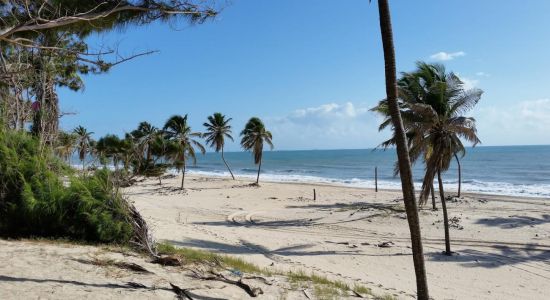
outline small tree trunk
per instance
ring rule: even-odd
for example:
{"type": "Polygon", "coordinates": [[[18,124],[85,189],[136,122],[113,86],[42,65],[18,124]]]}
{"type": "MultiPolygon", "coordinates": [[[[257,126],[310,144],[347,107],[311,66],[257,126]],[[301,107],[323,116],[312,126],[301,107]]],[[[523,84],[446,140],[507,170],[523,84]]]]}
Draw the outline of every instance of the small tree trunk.
{"type": "Polygon", "coordinates": [[[454,156],[456,160],[458,167],[458,193],[457,197],[460,198],[461,196],[461,166],[460,161],[456,153],[455,152],[454,156]]]}
{"type": "Polygon", "coordinates": [[[431,193],[433,210],[437,210],[435,196],[434,185],[432,181],[431,188],[431,193]]]}
{"type": "Polygon", "coordinates": [[[262,158],[260,156],[259,167],[258,165],[257,179],[256,184],[260,185],[259,184],[259,179],[261,167],[262,162],[262,158]]]}
{"type": "Polygon", "coordinates": [[[221,152],[221,156],[223,161],[231,175],[232,179],[235,180],[235,178],[231,170],[224,157],[224,148],[222,145],[221,152]]]}
{"type": "Polygon", "coordinates": [[[438,175],[439,191],[440,193],[441,201],[443,212],[444,221],[445,241],[445,248],[446,246],[445,254],[450,256],[452,254],[450,246],[450,242],[449,227],[448,217],[444,192],[442,179],[440,170],[437,171],[438,175]]]}

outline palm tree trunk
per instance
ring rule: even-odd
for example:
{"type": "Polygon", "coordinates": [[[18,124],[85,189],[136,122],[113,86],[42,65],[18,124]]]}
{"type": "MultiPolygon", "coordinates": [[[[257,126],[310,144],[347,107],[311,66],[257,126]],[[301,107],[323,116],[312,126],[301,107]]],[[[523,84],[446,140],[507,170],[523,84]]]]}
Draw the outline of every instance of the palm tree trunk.
{"type": "Polygon", "coordinates": [[[184,183],[186,168],[185,161],[183,164],[182,175],[182,177],[180,189],[183,190],[184,188],[184,183]]]}
{"type": "Polygon", "coordinates": [[[452,254],[451,252],[450,243],[449,228],[448,217],[444,192],[442,179],[441,174],[441,172],[438,168],[437,174],[438,172],[438,177],[439,189],[441,200],[443,212],[444,221],[445,241],[445,248],[446,246],[445,254],[450,256],[452,254]]]}
{"type": "Polygon", "coordinates": [[[434,186],[432,181],[431,188],[431,192],[432,202],[433,210],[437,210],[435,197],[434,186]]]}
{"type": "Polygon", "coordinates": [[[231,175],[232,179],[235,180],[235,178],[233,174],[224,157],[224,148],[222,145],[221,152],[221,156],[223,161],[231,175]]]}
{"type": "Polygon", "coordinates": [[[257,179],[256,184],[259,185],[259,179],[261,167],[262,161],[262,157],[260,157],[259,166],[258,165],[257,179]]]}
{"type": "Polygon", "coordinates": [[[460,198],[461,196],[461,166],[460,161],[456,153],[455,152],[454,156],[456,160],[458,167],[458,193],[457,197],[460,198]]]}
{"type": "Polygon", "coordinates": [[[428,300],[429,296],[423,250],[418,214],[413,182],[411,165],[405,132],[398,106],[397,99],[397,86],[395,54],[390,12],[388,0],[378,0],[381,33],[383,46],[385,66],[386,90],[387,98],[391,117],[394,128],[394,135],[396,142],[398,161],[404,201],[411,238],[414,265],[415,269],[417,289],[417,298],[420,300],[428,300]]]}

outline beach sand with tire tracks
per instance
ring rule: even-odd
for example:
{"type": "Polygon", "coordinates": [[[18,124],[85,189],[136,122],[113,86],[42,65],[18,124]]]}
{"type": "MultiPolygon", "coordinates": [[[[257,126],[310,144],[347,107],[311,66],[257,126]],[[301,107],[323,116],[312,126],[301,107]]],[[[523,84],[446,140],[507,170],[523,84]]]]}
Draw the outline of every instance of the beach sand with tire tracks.
{"type": "MultiPolygon", "coordinates": [[[[186,175],[186,191],[179,191],[179,176],[163,180],[162,186],[154,179],[144,181],[124,191],[149,222],[157,239],[182,247],[189,247],[238,256],[264,267],[286,270],[301,270],[348,282],[365,284],[379,294],[390,294],[403,299],[412,299],[415,293],[415,281],[407,222],[400,191],[386,190],[375,193],[374,190],[315,184],[260,182],[260,187],[250,186],[251,181],[186,175]],[[313,201],[313,188],[317,194],[317,200],[313,201]]],[[[451,245],[456,254],[450,257],[442,254],[444,248],[442,210],[432,211],[430,203],[420,210],[420,215],[430,292],[435,299],[545,299],[550,292],[550,199],[541,199],[465,194],[462,198],[448,201],[449,217],[451,221],[451,245]]]]}

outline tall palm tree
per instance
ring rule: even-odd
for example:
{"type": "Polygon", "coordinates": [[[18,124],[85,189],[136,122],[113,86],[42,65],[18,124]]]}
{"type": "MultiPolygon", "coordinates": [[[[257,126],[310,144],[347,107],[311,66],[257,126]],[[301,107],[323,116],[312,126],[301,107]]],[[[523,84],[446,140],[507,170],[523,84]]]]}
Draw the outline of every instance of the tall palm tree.
{"type": "MultiPolygon", "coordinates": [[[[475,125],[475,119],[461,116],[477,104],[482,94],[480,89],[465,89],[462,81],[453,73],[446,73],[444,65],[418,62],[416,71],[408,73],[403,73],[398,85],[399,89],[399,108],[404,118],[405,127],[409,140],[410,157],[413,162],[422,157],[426,165],[426,169],[420,198],[422,203],[426,202],[429,195],[433,188],[433,182],[436,175],[439,183],[439,191],[442,204],[445,229],[446,254],[451,255],[448,222],[448,217],[441,173],[448,169],[453,158],[459,163],[459,156],[465,156],[465,148],[461,140],[470,141],[474,146],[480,142],[475,125]]],[[[383,129],[388,123],[387,108],[387,101],[383,100],[373,110],[387,116],[380,128],[383,129]]],[[[385,147],[394,145],[396,141],[392,138],[381,144],[385,147]]],[[[459,183],[461,180],[461,175],[459,170],[459,183]]]]}
{"type": "Polygon", "coordinates": [[[181,185],[181,189],[184,190],[184,183],[186,168],[186,159],[192,159],[194,164],[196,164],[196,153],[194,147],[198,148],[203,155],[206,152],[204,146],[194,138],[203,136],[202,134],[197,132],[193,132],[187,122],[188,116],[184,116],[174,115],[166,121],[163,130],[166,137],[179,145],[179,151],[175,158],[177,163],[176,166],[181,165],[182,176],[181,185]]]}
{"type": "Polygon", "coordinates": [[[429,296],[422,244],[420,228],[412,175],[412,171],[410,159],[408,151],[407,138],[401,117],[397,99],[397,90],[396,63],[390,12],[388,0],[378,0],[381,35],[383,46],[385,67],[386,91],[391,119],[394,129],[394,135],[396,142],[399,169],[405,206],[411,239],[417,287],[417,296],[419,300],[428,300],[429,296]]]}
{"type": "Polygon", "coordinates": [[[259,184],[259,179],[262,161],[264,142],[270,146],[270,149],[273,149],[272,136],[271,132],[266,129],[262,121],[258,117],[253,117],[248,121],[243,130],[240,134],[242,136],[241,145],[243,149],[247,150],[252,152],[254,156],[254,163],[258,165],[258,168],[256,184],[259,184]]]}
{"type": "Polygon", "coordinates": [[[232,142],[234,140],[231,134],[231,127],[228,123],[233,119],[231,118],[226,119],[226,116],[218,112],[208,117],[208,121],[203,124],[206,128],[206,133],[203,134],[203,138],[205,138],[207,145],[215,149],[216,152],[221,152],[221,157],[229,172],[234,181],[235,178],[229,166],[224,157],[224,152],[225,138],[229,138],[232,142]]]}
{"type": "Polygon", "coordinates": [[[83,171],[85,168],[85,161],[86,155],[89,151],[91,147],[92,141],[91,134],[92,136],[93,132],[88,132],[87,129],[81,126],[77,126],[73,131],[73,132],[76,136],[76,150],[78,151],[79,157],[80,162],[81,160],[83,171]]]}

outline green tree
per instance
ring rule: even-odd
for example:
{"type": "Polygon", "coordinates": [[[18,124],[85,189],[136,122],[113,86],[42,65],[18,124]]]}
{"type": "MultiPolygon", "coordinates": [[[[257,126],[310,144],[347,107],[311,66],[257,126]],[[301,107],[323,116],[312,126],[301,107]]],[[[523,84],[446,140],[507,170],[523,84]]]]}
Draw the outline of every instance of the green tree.
{"type": "Polygon", "coordinates": [[[79,160],[81,161],[83,171],[85,168],[85,161],[86,155],[90,152],[92,141],[92,137],[90,136],[94,133],[92,132],[88,132],[87,129],[81,126],[77,126],[73,131],[73,132],[76,136],[76,149],[78,152],[79,160]]]}
{"type": "Polygon", "coordinates": [[[241,144],[242,148],[248,151],[252,151],[254,158],[254,163],[258,165],[258,168],[256,184],[259,184],[259,179],[262,161],[263,154],[264,142],[269,145],[272,150],[273,148],[272,137],[272,133],[266,129],[262,121],[256,117],[252,117],[246,124],[244,129],[240,134],[242,137],[241,144]]]}
{"type": "Polygon", "coordinates": [[[144,121],[139,124],[137,129],[132,131],[130,134],[135,140],[139,147],[139,152],[141,153],[141,157],[145,159],[144,164],[146,168],[151,161],[152,157],[151,145],[160,132],[156,127],[145,121],[144,121]]]}
{"type": "Polygon", "coordinates": [[[71,155],[73,154],[77,138],[77,136],[73,133],[61,131],[59,135],[54,149],[57,155],[66,161],[70,166],[71,162],[71,155]]]}
{"type": "Polygon", "coordinates": [[[191,158],[194,164],[196,164],[196,153],[194,147],[197,147],[202,154],[206,153],[204,146],[194,138],[203,136],[202,134],[197,132],[193,132],[187,121],[188,117],[187,115],[183,116],[175,115],[167,120],[163,128],[164,133],[168,140],[172,141],[178,144],[179,148],[176,155],[172,157],[176,163],[174,164],[177,168],[181,167],[182,177],[180,189],[184,190],[184,183],[186,168],[186,161],[191,158]]]}
{"type": "Polygon", "coordinates": [[[225,138],[229,138],[233,142],[233,138],[231,135],[231,127],[229,123],[233,118],[226,118],[226,116],[220,113],[215,113],[208,117],[208,121],[202,125],[206,127],[206,132],[202,135],[205,140],[207,145],[215,149],[216,152],[221,152],[221,157],[231,176],[234,180],[235,178],[229,166],[224,157],[224,152],[225,138]]]}
{"type": "Polygon", "coordinates": [[[410,232],[417,287],[417,296],[419,300],[429,300],[429,295],[424,259],[422,241],[418,215],[418,209],[415,195],[413,178],[406,133],[401,116],[398,101],[395,50],[393,40],[393,36],[390,11],[388,0],[378,0],[379,13],[381,34],[383,47],[385,68],[386,92],[390,118],[393,126],[398,158],[398,166],[400,173],[404,203],[410,232]]]}
{"type": "MultiPolygon", "coordinates": [[[[482,91],[478,89],[466,89],[462,81],[453,73],[447,73],[444,66],[440,64],[429,64],[419,61],[416,72],[403,73],[399,83],[400,110],[404,118],[404,122],[409,141],[410,156],[413,162],[422,157],[426,166],[421,195],[421,203],[426,203],[429,195],[433,188],[433,182],[436,174],[438,179],[439,190],[443,211],[445,232],[446,254],[451,255],[448,221],[448,213],[446,207],[446,201],[441,173],[449,169],[452,158],[456,159],[459,165],[459,156],[465,156],[465,148],[461,139],[471,142],[474,146],[480,142],[475,124],[475,119],[461,115],[473,108],[481,98],[482,91]]],[[[385,115],[386,119],[381,126],[382,130],[388,123],[387,102],[383,100],[373,109],[385,115]]],[[[385,147],[396,144],[393,138],[383,143],[385,147]]],[[[459,185],[461,180],[460,167],[459,169],[459,185]]]]}

